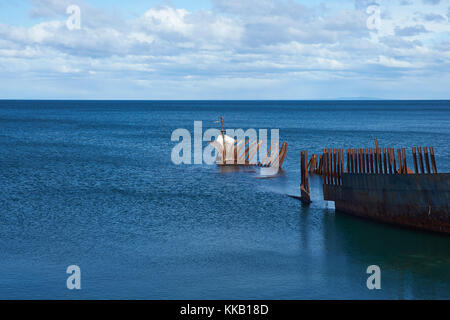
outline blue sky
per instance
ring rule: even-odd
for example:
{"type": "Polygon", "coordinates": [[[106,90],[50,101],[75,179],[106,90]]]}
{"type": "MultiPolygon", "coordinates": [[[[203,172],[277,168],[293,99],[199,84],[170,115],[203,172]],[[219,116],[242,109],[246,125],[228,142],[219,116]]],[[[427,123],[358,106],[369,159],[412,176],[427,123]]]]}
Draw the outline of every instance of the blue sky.
{"type": "Polygon", "coordinates": [[[123,1],[115,0],[0,0],[0,98],[53,99],[327,99],[365,97],[391,99],[450,99],[450,0],[341,0],[327,1],[265,0],[174,0],[170,1],[148,0],[123,1]],[[66,24],[68,17],[66,10],[69,5],[78,5],[81,13],[81,29],[69,30],[66,24]]]}

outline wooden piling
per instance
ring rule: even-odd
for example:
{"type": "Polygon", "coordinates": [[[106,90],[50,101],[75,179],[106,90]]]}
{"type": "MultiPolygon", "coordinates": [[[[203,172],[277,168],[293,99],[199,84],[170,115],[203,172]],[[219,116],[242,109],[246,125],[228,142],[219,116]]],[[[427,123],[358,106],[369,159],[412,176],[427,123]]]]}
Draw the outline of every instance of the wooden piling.
{"type": "Polygon", "coordinates": [[[384,174],[388,174],[387,160],[386,153],[386,148],[383,148],[383,158],[384,170],[384,174]]]}

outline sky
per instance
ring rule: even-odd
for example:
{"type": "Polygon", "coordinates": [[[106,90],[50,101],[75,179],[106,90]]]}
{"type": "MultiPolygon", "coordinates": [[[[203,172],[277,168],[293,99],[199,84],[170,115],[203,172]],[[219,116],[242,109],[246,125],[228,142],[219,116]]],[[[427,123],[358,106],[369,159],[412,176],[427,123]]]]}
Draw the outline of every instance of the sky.
{"type": "Polygon", "coordinates": [[[373,98],[378,99],[450,99],[450,0],[331,0],[326,1],[298,0],[128,0],[0,0],[0,99],[125,99],[188,100],[217,99],[288,100],[373,98]],[[79,16],[68,10],[70,6],[79,8],[79,16]]]}

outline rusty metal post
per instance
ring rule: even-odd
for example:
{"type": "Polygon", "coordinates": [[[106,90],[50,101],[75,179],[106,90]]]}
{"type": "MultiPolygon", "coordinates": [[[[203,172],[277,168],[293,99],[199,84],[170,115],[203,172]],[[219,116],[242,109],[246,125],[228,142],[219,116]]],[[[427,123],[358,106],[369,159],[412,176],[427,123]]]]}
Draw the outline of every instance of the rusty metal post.
{"type": "Polygon", "coordinates": [[[402,148],[403,165],[404,169],[404,174],[408,174],[408,170],[406,156],[405,148],[402,148]]]}
{"type": "Polygon", "coordinates": [[[370,153],[370,173],[374,173],[373,157],[373,151],[371,147],[369,151],[370,153]]]}
{"type": "Polygon", "coordinates": [[[387,148],[387,171],[390,175],[392,172],[391,160],[390,155],[390,148],[387,148]]]}
{"type": "Polygon", "coordinates": [[[333,184],[333,158],[332,149],[330,149],[332,148],[328,149],[329,155],[329,170],[330,184],[333,184]]]}
{"type": "Polygon", "coordinates": [[[434,148],[432,147],[430,147],[430,153],[432,165],[434,174],[437,174],[437,168],[435,159],[434,148]]]}
{"type": "Polygon", "coordinates": [[[397,172],[396,163],[395,152],[395,148],[392,148],[391,150],[391,154],[393,162],[393,173],[395,174],[399,173],[397,172]]]}
{"type": "Polygon", "coordinates": [[[354,173],[353,157],[353,149],[350,149],[348,150],[349,154],[350,166],[350,171],[348,172],[353,173],[354,173]]]}
{"type": "Polygon", "coordinates": [[[303,160],[304,156],[304,155],[303,151],[300,151],[300,168],[301,178],[301,182],[300,186],[304,186],[304,158],[303,160]]]}
{"type": "Polygon", "coordinates": [[[429,160],[428,151],[428,147],[424,147],[424,154],[426,166],[427,172],[429,174],[431,174],[430,164],[429,160]]]}
{"type": "Polygon", "coordinates": [[[332,160],[331,149],[327,149],[327,168],[328,184],[332,184],[332,160]]]}
{"type": "Polygon", "coordinates": [[[399,169],[399,173],[402,174],[403,174],[403,168],[402,164],[401,151],[399,148],[397,151],[398,155],[399,169]]]}
{"type": "Polygon", "coordinates": [[[334,175],[333,173],[334,180],[334,184],[337,184],[337,153],[336,149],[333,149],[333,159],[334,165],[333,163],[334,169],[334,175]]]}
{"type": "Polygon", "coordinates": [[[316,173],[318,168],[319,162],[318,156],[319,155],[315,154],[314,173],[316,173]]]}
{"type": "Polygon", "coordinates": [[[381,148],[378,148],[378,159],[379,169],[379,173],[382,174],[383,172],[382,161],[382,157],[381,152],[382,154],[381,150],[382,152],[381,148]]]}
{"type": "Polygon", "coordinates": [[[418,147],[419,161],[421,173],[424,174],[425,172],[423,160],[422,154],[422,150],[421,147],[418,147]]]}
{"type": "Polygon", "coordinates": [[[322,177],[323,173],[323,169],[324,163],[323,165],[324,159],[323,155],[320,155],[319,166],[318,171],[319,169],[319,173],[322,177]]]}
{"type": "Polygon", "coordinates": [[[361,150],[359,147],[357,150],[358,166],[358,172],[356,173],[362,173],[361,166],[361,150]]]}
{"type": "Polygon", "coordinates": [[[365,156],[366,160],[365,158],[366,168],[366,173],[370,173],[370,159],[369,150],[367,147],[365,150],[365,156]]]}
{"type": "Polygon", "coordinates": [[[318,161],[315,171],[316,174],[320,174],[321,158],[320,154],[319,156],[318,154],[318,161]]]}
{"type": "Polygon", "coordinates": [[[350,173],[350,160],[349,149],[346,150],[347,162],[347,173],[350,173]]]}
{"type": "Polygon", "coordinates": [[[353,149],[348,149],[348,152],[350,164],[350,169],[349,173],[353,173],[353,149]]]}
{"type": "MultiPolygon", "coordinates": [[[[310,191],[309,188],[309,183],[308,170],[305,170],[305,180],[306,190],[308,193],[308,195],[310,191]]],[[[304,154],[305,167],[308,160],[308,152],[306,149],[304,152],[305,156],[304,154]]]]}
{"type": "Polygon", "coordinates": [[[325,155],[323,152],[322,157],[322,162],[321,171],[321,175],[324,176],[325,172],[325,155]]]}
{"type": "Polygon", "coordinates": [[[392,174],[392,161],[391,152],[391,148],[388,148],[388,156],[389,170],[389,174],[392,174]]]}
{"type": "Polygon", "coordinates": [[[341,168],[340,163],[341,159],[340,158],[340,149],[336,149],[337,157],[337,184],[340,185],[340,166],[341,168]]]}
{"type": "Polygon", "coordinates": [[[307,151],[301,151],[300,156],[301,154],[301,160],[300,158],[301,166],[301,178],[300,193],[301,195],[300,200],[305,203],[309,204],[311,202],[310,199],[309,185],[308,172],[308,158],[307,151]]]}
{"type": "Polygon", "coordinates": [[[322,158],[322,167],[321,172],[322,170],[321,174],[324,179],[325,177],[325,172],[326,156],[326,149],[323,149],[322,158]]]}
{"type": "Polygon", "coordinates": [[[375,165],[374,164],[375,168],[375,172],[373,172],[377,174],[379,173],[378,170],[378,149],[377,147],[374,151],[375,165]]]}
{"type": "Polygon", "coordinates": [[[366,156],[364,152],[364,148],[362,149],[361,150],[361,165],[362,173],[366,173],[366,156]]]}
{"type": "Polygon", "coordinates": [[[340,149],[340,156],[341,160],[340,162],[341,168],[340,173],[341,171],[341,176],[344,171],[344,162],[343,157],[344,159],[343,154],[343,149],[340,149]]]}
{"type": "Polygon", "coordinates": [[[330,149],[327,149],[327,184],[331,184],[331,164],[330,149]]]}
{"type": "Polygon", "coordinates": [[[308,162],[308,158],[307,161],[307,171],[309,171],[311,169],[312,161],[314,159],[311,158],[308,162]]]}
{"type": "Polygon", "coordinates": [[[417,155],[416,154],[416,147],[413,147],[412,150],[413,155],[414,169],[416,174],[420,173],[418,171],[417,155]]]}
{"type": "Polygon", "coordinates": [[[388,172],[387,161],[386,152],[386,148],[383,148],[383,158],[384,170],[384,174],[387,174],[388,172]]]}
{"type": "Polygon", "coordinates": [[[337,184],[337,150],[335,149],[333,149],[333,170],[334,184],[337,184]]]}

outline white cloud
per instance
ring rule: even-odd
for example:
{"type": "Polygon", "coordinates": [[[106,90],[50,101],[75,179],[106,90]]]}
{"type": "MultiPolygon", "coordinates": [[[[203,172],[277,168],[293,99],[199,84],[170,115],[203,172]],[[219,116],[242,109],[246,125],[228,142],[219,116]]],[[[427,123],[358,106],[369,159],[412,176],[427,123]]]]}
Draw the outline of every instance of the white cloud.
{"type": "MultiPolygon", "coordinates": [[[[55,88],[60,88],[68,78],[88,82],[96,90],[106,87],[105,92],[113,92],[106,84],[115,85],[120,82],[119,89],[134,88],[138,90],[144,85],[159,87],[170,84],[172,89],[166,88],[159,93],[169,93],[185,87],[185,92],[198,92],[191,87],[199,84],[218,95],[220,84],[242,96],[246,87],[253,93],[258,86],[266,89],[270,84],[282,89],[288,83],[311,81],[307,86],[321,88],[330,80],[365,83],[369,86],[371,77],[380,80],[403,79],[407,91],[408,75],[413,79],[425,75],[442,79],[442,74],[449,71],[449,25],[447,20],[439,18],[448,6],[442,2],[432,6],[418,1],[408,6],[380,0],[382,16],[381,30],[368,30],[366,24],[368,16],[365,9],[374,1],[355,1],[353,6],[328,8],[323,5],[308,6],[285,0],[213,0],[213,9],[192,11],[171,6],[159,6],[150,8],[135,19],[128,20],[82,3],[82,30],[67,30],[64,6],[71,1],[34,0],[30,16],[41,18],[31,27],[0,25],[0,71],[5,82],[15,78],[19,79],[55,81],[55,88]]],[[[309,93],[319,91],[310,89],[309,93]]]]}
{"type": "Polygon", "coordinates": [[[389,67],[400,68],[408,68],[413,66],[412,64],[406,61],[404,61],[398,60],[394,58],[390,58],[385,56],[380,56],[378,60],[378,63],[381,65],[389,67]]]}

